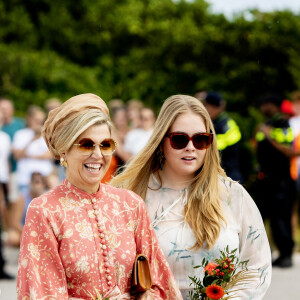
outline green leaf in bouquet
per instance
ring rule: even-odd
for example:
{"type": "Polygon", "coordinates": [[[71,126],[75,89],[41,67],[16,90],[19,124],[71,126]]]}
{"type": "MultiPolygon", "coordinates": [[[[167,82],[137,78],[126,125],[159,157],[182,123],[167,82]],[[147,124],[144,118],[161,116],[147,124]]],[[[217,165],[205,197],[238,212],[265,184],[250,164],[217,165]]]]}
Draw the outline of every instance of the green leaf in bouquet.
{"type": "Polygon", "coordinates": [[[225,282],[229,282],[231,277],[228,273],[225,273],[223,277],[223,279],[225,282]]]}
{"type": "Polygon", "coordinates": [[[215,278],[215,276],[214,276],[206,275],[208,276],[204,276],[203,283],[203,284],[206,288],[208,285],[211,285],[215,278]]]}

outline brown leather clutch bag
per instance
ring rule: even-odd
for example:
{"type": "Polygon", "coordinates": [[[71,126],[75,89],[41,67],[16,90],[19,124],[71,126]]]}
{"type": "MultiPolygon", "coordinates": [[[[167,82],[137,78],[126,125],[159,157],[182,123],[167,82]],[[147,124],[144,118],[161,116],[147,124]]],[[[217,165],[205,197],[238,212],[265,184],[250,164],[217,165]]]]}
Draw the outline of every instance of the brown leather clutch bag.
{"type": "Polygon", "coordinates": [[[150,289],[152,285],[152,278],[150,269],[150,265],[147,256],[143,254],[138,254],[135,259],[134,266],[133,264],[132,280],[131,289],[131,293],[134,294],[142,293],[150,289]]]}

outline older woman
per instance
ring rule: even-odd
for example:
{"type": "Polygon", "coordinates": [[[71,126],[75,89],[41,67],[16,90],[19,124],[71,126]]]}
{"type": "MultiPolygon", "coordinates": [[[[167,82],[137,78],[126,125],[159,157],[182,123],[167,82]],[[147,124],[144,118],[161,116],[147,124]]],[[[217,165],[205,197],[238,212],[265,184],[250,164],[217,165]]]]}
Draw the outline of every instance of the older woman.
{"type": "Polygon", "coordinates": [[[236,249],[240,261],[249,260],[248,268],[257,274],[256,279],[235,293],[234,299],[244,300],[249,299],[262,299],[270,283],[271,275],[271,259],[269,243],[259,211],[250,196],[240,184],[228,178],[221,167],[212,122],[205,108],[200,101],[192,97],[183,95],[176,95],[167,99],[163,105],[156,122],[152,136],[145,147],[128,165],[124,172],[119,175],[114,179],[113,184],[132,190],[144,198],[159,241],[184,298],[186,300],[191,289],[189,276],[203,277],[203,269],[194,267],[201,264],[203,258],[210,261],[220,257],[220,250],[224,250],[228,246],[230,250],[236,249]]]}
{"type": "Polygon", "coordinates": [[[149,259],[154,283],[146,299],[182,299],[167,263],[157,241],[143,201],[135,193],[122,189],[118,189],[99,183],[107,170],[116,146],[111,137],[111,126],[106,105],[98,96],[91,94],[82,94],[74,97],[50,112],[42,133],[51,152],[66,168],[66,180],[49,192],[33,200],[29,207],[21,242],[17,287],[18,299],[89,299],[99,293],[111,299],[130,299],[131,273],[136,254],[141,253],[146,254],[149,259]]]}

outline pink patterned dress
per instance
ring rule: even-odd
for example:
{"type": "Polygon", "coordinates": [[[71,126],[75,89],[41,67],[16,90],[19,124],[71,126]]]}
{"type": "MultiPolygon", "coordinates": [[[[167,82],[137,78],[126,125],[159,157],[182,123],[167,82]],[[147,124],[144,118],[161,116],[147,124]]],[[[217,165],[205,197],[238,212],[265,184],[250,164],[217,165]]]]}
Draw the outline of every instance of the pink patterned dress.
{"type": "Polygon", "coordinates": [[[91,299],[96,296],[96,290],[111,299],[130,299],[131,274],[134,260],[137,253],[144,253],[149,257],[153,279],[153,285],[150,293],[153,299],[183,299],[159,245],[145,207],[144,201],[132,191],[114,188],[102,183],[98,192],[94,194],[89,194],[75,187],[66,180],[53,190],[33,200],[28,209],[25,226],[23,230],[20,251],[17,285],[18,299],[91,299]]]}

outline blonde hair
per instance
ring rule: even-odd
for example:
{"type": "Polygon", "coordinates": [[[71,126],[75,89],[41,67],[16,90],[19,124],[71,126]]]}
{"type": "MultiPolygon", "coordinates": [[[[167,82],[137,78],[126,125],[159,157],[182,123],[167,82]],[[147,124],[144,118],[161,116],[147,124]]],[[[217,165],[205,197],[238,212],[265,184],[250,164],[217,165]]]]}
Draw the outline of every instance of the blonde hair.
{"type": "MultiPolygon", "coordinates": [[[[219,175],[226,176],[220,165],[219,153],[217,147],[215,135],[211,146],[207,149],[203,165],[196,174],[190,186],[188,200],[184,212],[185,220],[190,226],[195,234],[196,242],[192,248],[197,250],[201,247],[210,248],[214,245],[219,236],[222,222],[225,222],[219,198],[219,175]]],[[[198,114],[204,122],[207,132],[215,133],[213,125],[208,113],[202,103],[197,99],[193,97],[185,95],[175,95],[166,99],[161,109],[154,127],[153,133],[149,141],[142,151],[125,166],[125,170],[111,181],[111,185],[122,187],[134,191],[144,199],[146,196],[150,175],[154,173],[158,174],[159,166],[158,152],[168,131],[178,116],[184,113],[191,112],[198,114]]]]}
{"type": "Polygon", "coordinates": [[[93,94],[83,94],[72,97],[60,106],[50,111],[47,119],[42,130],[42,134],[46,142],[48,147],[52,154],[56,159],[60,159],[60,154],[68,151],[72,146],[75,141],[85,130],[94,125],[106,124],[111,132],[112,125],[109,116],[108,109],[104,101],[99,97],[93,94]]]}

